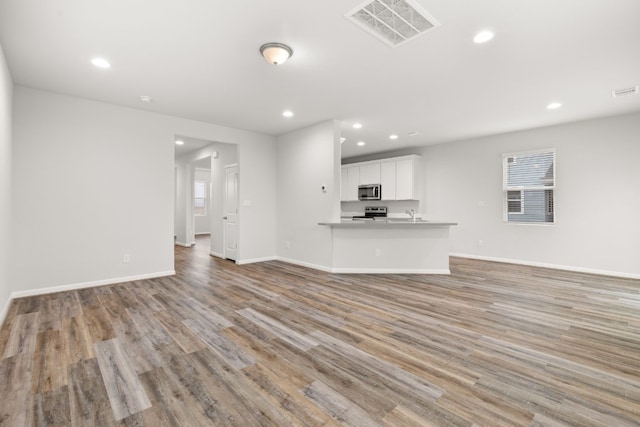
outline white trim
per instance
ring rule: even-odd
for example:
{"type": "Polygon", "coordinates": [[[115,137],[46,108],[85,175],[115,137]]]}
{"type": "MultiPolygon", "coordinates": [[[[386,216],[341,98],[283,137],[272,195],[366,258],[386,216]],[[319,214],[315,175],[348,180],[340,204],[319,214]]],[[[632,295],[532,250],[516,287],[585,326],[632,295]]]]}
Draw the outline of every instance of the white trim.
{"type": "Polygon", "coordinates": [[[10,298],[12,299],[24,297],[41,295],[59,292],[82,289],[101,286],[128,282],[175,275],[175,270],[146,274],[107,279],[89,282],[70,284],[23,291],[12,292],[10,298]]]}
{"type": "Polygon", "coordinates": [[[202,235],[209,235],[212,233],[208,232],[197,232],[193,234],[197,236],[202,235]]]}
{"type": "Polygon", "coordinates": [[[381,269],[373,268],[375,269],[365,268],[334,268],[330,270],[332,273],[343,274],[427,274],[450,275],[450,269],[381,269]]]}
{"type": "Polygon", "coordinates": [[[0,313],[0,326],[2,326],[10,307],[13,300],[13,296],[10,294],[8,299],[4,307],[0,313]]]}
{"type": "Polygon", "coordinates": [[[262,258],[257,258],[242,260],[237,260],[235,264],[242,265],[255,263],[272,261],[277,260],[277,257],[264,257],[262,258]]]}
{"type": "Polygon", "coordinates": [[[369,268],[336,268],[328,267],[291,259],[280,257],[276,257],[276,260],[292,264],[310,268],[330,273],[341,274],[450,274],[450,269],[391,269],[369,268]]]}
{"type": "Polygon", "coordinates": [[[175,241],[174,244],[175,245],[189,248],[194,245],[192,244],[188,244],[180,242],[175,241]]]}
{"type": "Polygon", "coordinates": [[[295,260],[287,258],[281,257],[275,257],[274,260],[285,262],[290,264],[297,265],[314,269],[322,271],[329,273],[333,273],[333,269],[329,267],[314,264],[302,261],[295,260]]]}
{"type": "Polygon", "coordinates": [[[554,264],[519,260],[494,257],[483,256],[455,253],[450,253],[450,256],[488,261],[522,265],[545,268],[592,274],[633,279],[640,279],[640,274],[628,273],[579,267],[554,264]]]}
{"type": "Polygon", "coordinates": [[[209,254],[210,255],[218,258],[225,259],[223,254],[211,251],[209,254]]]}

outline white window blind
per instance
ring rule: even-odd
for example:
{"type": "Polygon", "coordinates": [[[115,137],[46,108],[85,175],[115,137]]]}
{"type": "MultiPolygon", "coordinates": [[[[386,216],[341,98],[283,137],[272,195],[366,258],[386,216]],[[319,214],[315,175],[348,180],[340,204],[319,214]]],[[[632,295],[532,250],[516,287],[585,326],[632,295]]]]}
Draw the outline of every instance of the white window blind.
{"type": "Polygon", "coordinates": [[[503,180],[504,218],[505,222],[528,223],[555,223],[555,205],[554,201],[556,165],[554,148],[532,152],[503,154],[503,180]]]}

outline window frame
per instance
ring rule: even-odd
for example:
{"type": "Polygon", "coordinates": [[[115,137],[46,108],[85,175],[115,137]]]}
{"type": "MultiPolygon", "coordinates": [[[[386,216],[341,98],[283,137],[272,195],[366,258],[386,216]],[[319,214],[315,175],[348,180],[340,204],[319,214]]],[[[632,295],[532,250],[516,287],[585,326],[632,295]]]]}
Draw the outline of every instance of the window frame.
{"type": "Polygon", "coordinates": [[[507,224],[526,225],[536,225],[551,226],[557,224],[556,202],[555,204],[557,181],[557,154],[555,148],[546,148],[526,151],[506,153],[502,154],[503,184],[503,222],[507,224]],[[549,186],[540,185],[538,186],[508,186],[509,170],[509,164],[518,164],[518,159],[524,157],[539,154],[545,154],[550,153],[552,157],[553,175],[553,185],[549,186]],[[545,217],[550,216],[554,217],[552,221],[517,221],[509,220],[509,215],[525,215],[525,192],[530,191],[539,191],[544,190],[545,201],[543,210],[545,217]],[[521,212],[509,212],[508,200],[508,193],[511,191],[519,191],[521,194],[521,212]],[[551,199],[551,204],[547,203],[547,193],[549,190],[552,194],[551,199]],[[550,205],[553,211],[549,212],[550,205]]]}
{"type": "Polygon", "coordinates": [[[208,216],[209,212],[208,211],[208,182],[201,180],[194,180],[194,192],[192,202],[193,200],[193,212],[194,216],[201,217],[208,216]],[[196,186],[198,183],[202,183],[204,188],[204,197],[196,197],[196,186]],[[204,213],[198,213],[198,207],[196,207],[196,200],[203,200],[203,207],[204,213]]]}

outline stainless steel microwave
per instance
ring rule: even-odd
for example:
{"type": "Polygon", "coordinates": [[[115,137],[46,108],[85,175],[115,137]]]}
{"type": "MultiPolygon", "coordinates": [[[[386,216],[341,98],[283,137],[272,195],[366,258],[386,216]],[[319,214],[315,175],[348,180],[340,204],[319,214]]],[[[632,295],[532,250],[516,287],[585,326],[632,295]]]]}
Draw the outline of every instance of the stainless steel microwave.
{"type": "Polygon", "coordinates": [[[363,200],[381,200],[381,184],[368,184],[366,185],[362,185],[358,186],[358,199],[362,201],[363,200]]]}

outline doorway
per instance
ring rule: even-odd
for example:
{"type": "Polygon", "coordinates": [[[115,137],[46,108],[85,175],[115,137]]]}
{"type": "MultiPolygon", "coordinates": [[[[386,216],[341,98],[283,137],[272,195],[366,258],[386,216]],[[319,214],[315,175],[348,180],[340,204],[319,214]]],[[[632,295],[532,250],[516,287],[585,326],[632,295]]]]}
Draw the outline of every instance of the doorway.
{"type": "MultiPolygon", "coordinates": [[[[190,247],[199,242],[201,247],[202,241],[196,238],[199,232],[204,232],[207,228],[203,226],[202,221],[208,221],[210,237],[209,254],[221,258],[226,258],[225,230],[227,226],[223,217],[225,216],[226,170],[225,165],[236,165],[236,187],[235,198],[237,207],[238,194],[237,189],[237,174],[238,166],[237,145],[192,138],[184,136],[176,135],[175,139],[183,142],[180,146],[176,144],[175,157],[175,168],[176,172],[174,206],[174,241],[176,245],[190,247]],[[196,189],[196,181],[205,182],[202,176],[202,170],[209,170],[209,189],[205,189],[209,200],[203,200],[201,188],[196,189]],[[208,209],[208,219],[203,219],[203,202],[208,209]],[[200,179],[196,179],[200,168],[200,179]]],[[[230,259],[236,260],[238,253],[237,243],[240,227],[237,209],[232,217],[232,222],[235,233],[229,236],[236,241],[230,241],[234,246],[235,252],[229,252],[230,259]]]]}
{"type": "Polygon", "coordinates": [[[224,228],[224,258],[233,260],[237,260],[238,244],[238,167],[236,163],[225,166],[225,181],[224,204],[224,214],[223,218],[224,228]]]}

